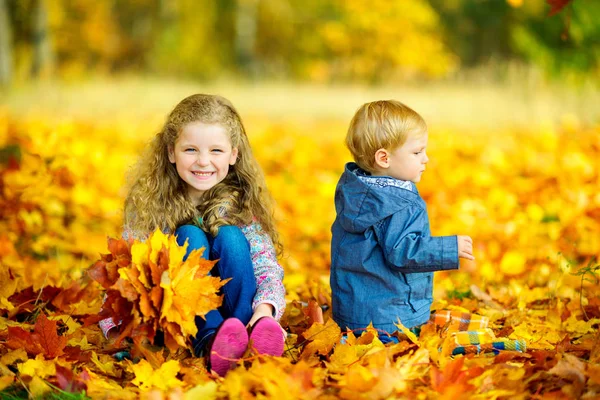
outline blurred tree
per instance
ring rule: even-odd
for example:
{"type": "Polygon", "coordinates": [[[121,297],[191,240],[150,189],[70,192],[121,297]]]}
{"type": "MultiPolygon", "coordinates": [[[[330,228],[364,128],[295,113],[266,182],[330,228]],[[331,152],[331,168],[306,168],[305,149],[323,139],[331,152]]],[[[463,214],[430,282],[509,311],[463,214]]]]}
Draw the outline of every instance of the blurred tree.
{"type": "Polygon", "coordinates": [[[7,0],[0,0],[0,86],[8,85],[12,79],[12,71],[13,57],[11,22],[9,16],[9,12],[7,2],[7,0]]]}
{"type": "Polygon", "coordinates": [[[34,51],[31,73],[33,77],[48,77],[52,74],[54,65],[54,54],[53,49],[50,43],[50,34],[48,24],[48,14],[45,0],[34,0],[32,6],[33,10],[32,14],[33,26],[32,38],[34,51]]]}
{"type": "Polygon", "coordinates": [[[520,13],[518,9],[512,7],[506,1],[492,0],[429,0],[434,9],[440,14],[441,29],[451,48],[459,57],[464,66],[473,66],[488,62],[491,58],[500,59],[508,59],[511,55],[510,37],[509,33],[514,21],[515,14],[520,13]]]}
{"type": "Polygon", "coordinates": [[[234,63],[233,36],[234,32],[232,14],[235,4],[230,0],[219,1],[205,0],[175,0],[161,2],[160,24],[156,33],[156,40],[153,45],[148,58],[148,64],[153,72],[161,75],[182,76],[191,76],[202,79],[214,78],[229,70],[234,63]]]}
{"type": "Polygon", "coordinates": [[[600,72],[600,26],[597,22],[600,18],[600,2],[596,0],[560,0],[556,1],[536,0],[509,0],[505,1],[489,0],[428,0],[440,15],[444,33],[450,47],[459,57],[465,67],[472,67],[487,63],[491,60],[498,61],[520,60],[537,66],[552,75],[557,76],[566,71],[577,71],[598,77],[600,72]]]}
{"type": "Polygon", "coordinates": [[[260,0],[237,0],[235,6],[235,40],[236,60],[241,70],[250,76],[257,76],[258,72],[257,62],[255,53],[256,49],[258,22],[258,16],[257,16],[260,0]]]}
{"type": "Polygon", "coordinates": [[[542,0],[529,2],[518,16],[518,23],[512,27],[510,37],[512,47],[517,54],[557,76],[566,71],[576,71],[584,73],[593,73],[596,77],[600,77],[600,12],[600,2],[596,0],[582,0],[572,1],[568,7],[560,13],[547,17],[550,7],[544,5],[542,0]]]}
{"type": "Polygon", "coordinates": [[[552,0],[552,7],[543,0],[406,0],[400,1],[378,0],[155,0],[51,0],[0,0],[0,25],[0,79],[5,82],[15,76],[19,79],[29,79],[30,75],[47,75],[54,65],[62,77],[82,76],[88,73],[111,73],[123,71],[202,79],[224,77],[304,79],[324,82],[404,80],[420,77],[431,79],[445,76],[460,64],[469,67],[518,59],[538,65],[557,74],[566,69],[598,74],[600,62],[599,36],[600,2],[596,0],[552,0]],[[572,2],[566,10],[548,18],[549,11],[567,1],[572,2]],[[571,23],[568,35],[563,31],[566,20],[571,23]]]}
{"type": "Polygon", "coordinates": [[[293,76],[323,81],[358,80],[373,82],[384,79],[404,79],[416,76],[436,77],[446,74],[458,61],[447,49],[442,38],[438,16],[425,0],[401,1],[374,0],[367,3],[361,0],[346,1],[342,0],[319,1],[315,0],[292,0],[282,2],[263,0],[260,9],[257,50],[262,62],[268,66],[275,61],[281,70],[289,71],[293,76]]]}

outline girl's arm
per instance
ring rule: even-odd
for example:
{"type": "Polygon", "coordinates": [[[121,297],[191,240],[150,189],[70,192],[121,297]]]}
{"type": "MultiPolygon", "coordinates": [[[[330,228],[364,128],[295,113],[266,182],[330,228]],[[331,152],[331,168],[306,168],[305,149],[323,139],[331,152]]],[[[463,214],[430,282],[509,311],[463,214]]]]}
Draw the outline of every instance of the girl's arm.
{"type": "Polygon", "coordinates": [[[241,228],[250,245],[250,252],[256,281],[257,289],[252,306],[253,310],[270,309],[265,306],[269,305],[273,307],[273,317],[278,321],[281,317],[286,307],[285,298],[285,289],[282,282],[284,274],[283,269],[277,260],[276,253],[273,243],[268,233],[264,231],[259,223],[255,222],[241,228]]]}
{"type": "Polygon", "coordinates": [[[384,255],[388,265],[397,268],[406,273],[427,272],[458,269],[459,265],[458,258],[458,247],[457,236],[443,236],[433,237],[429,235],[427,214],[422,207],[411,206],[399,211],[380,223],[375,229],[377,238],[384,251],[384,255]]]}

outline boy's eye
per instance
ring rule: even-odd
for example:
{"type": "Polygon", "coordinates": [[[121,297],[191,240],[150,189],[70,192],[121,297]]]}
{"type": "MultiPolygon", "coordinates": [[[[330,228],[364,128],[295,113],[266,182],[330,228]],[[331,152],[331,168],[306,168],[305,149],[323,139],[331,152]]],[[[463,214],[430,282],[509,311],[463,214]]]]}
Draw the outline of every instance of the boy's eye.
{"type": "Polygon", "coordinates": [[[187,148],[183,151],[188,152],[193,152],[196,150],[193,148],[187,148]]]}

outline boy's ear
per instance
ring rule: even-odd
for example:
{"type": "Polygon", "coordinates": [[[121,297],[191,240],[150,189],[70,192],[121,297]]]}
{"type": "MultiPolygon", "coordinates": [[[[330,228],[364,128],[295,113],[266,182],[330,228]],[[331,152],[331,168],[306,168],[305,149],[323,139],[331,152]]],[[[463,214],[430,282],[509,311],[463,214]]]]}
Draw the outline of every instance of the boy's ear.
{"type": "Polygon", "coordinates": [[[389,153],[386,149],[382,148],[378,150],[377,150],[375,154],[375,166],[382,169],[386,169],[389,168],[390,164],[389,157],[389,153]]]}
{"type": "Polygon", "coordinates": [[[168,156],[169,160],[171,163],[175,163],[175,161],[174,150],[172,146],[168,146],[168,156]]]}

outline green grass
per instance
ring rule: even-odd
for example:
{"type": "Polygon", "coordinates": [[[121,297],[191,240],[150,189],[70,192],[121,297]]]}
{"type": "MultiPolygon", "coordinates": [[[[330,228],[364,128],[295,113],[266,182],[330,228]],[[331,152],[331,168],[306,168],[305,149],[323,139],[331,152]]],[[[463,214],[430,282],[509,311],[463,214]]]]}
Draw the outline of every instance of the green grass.
{"type": "MultiPolygon", "coordinates": [[[[73,393],[62,391],[55,387],[55,391],[48,392],[48,393],[40,397],[34,397],[35,399],[44,400],[86,400],[91,399],[83,393],[73,393]]],[[[26,399],[30,398],[28,391],[21,386],[14,385],[0,392],[0,400],[13,400],[26,399]]]]}

